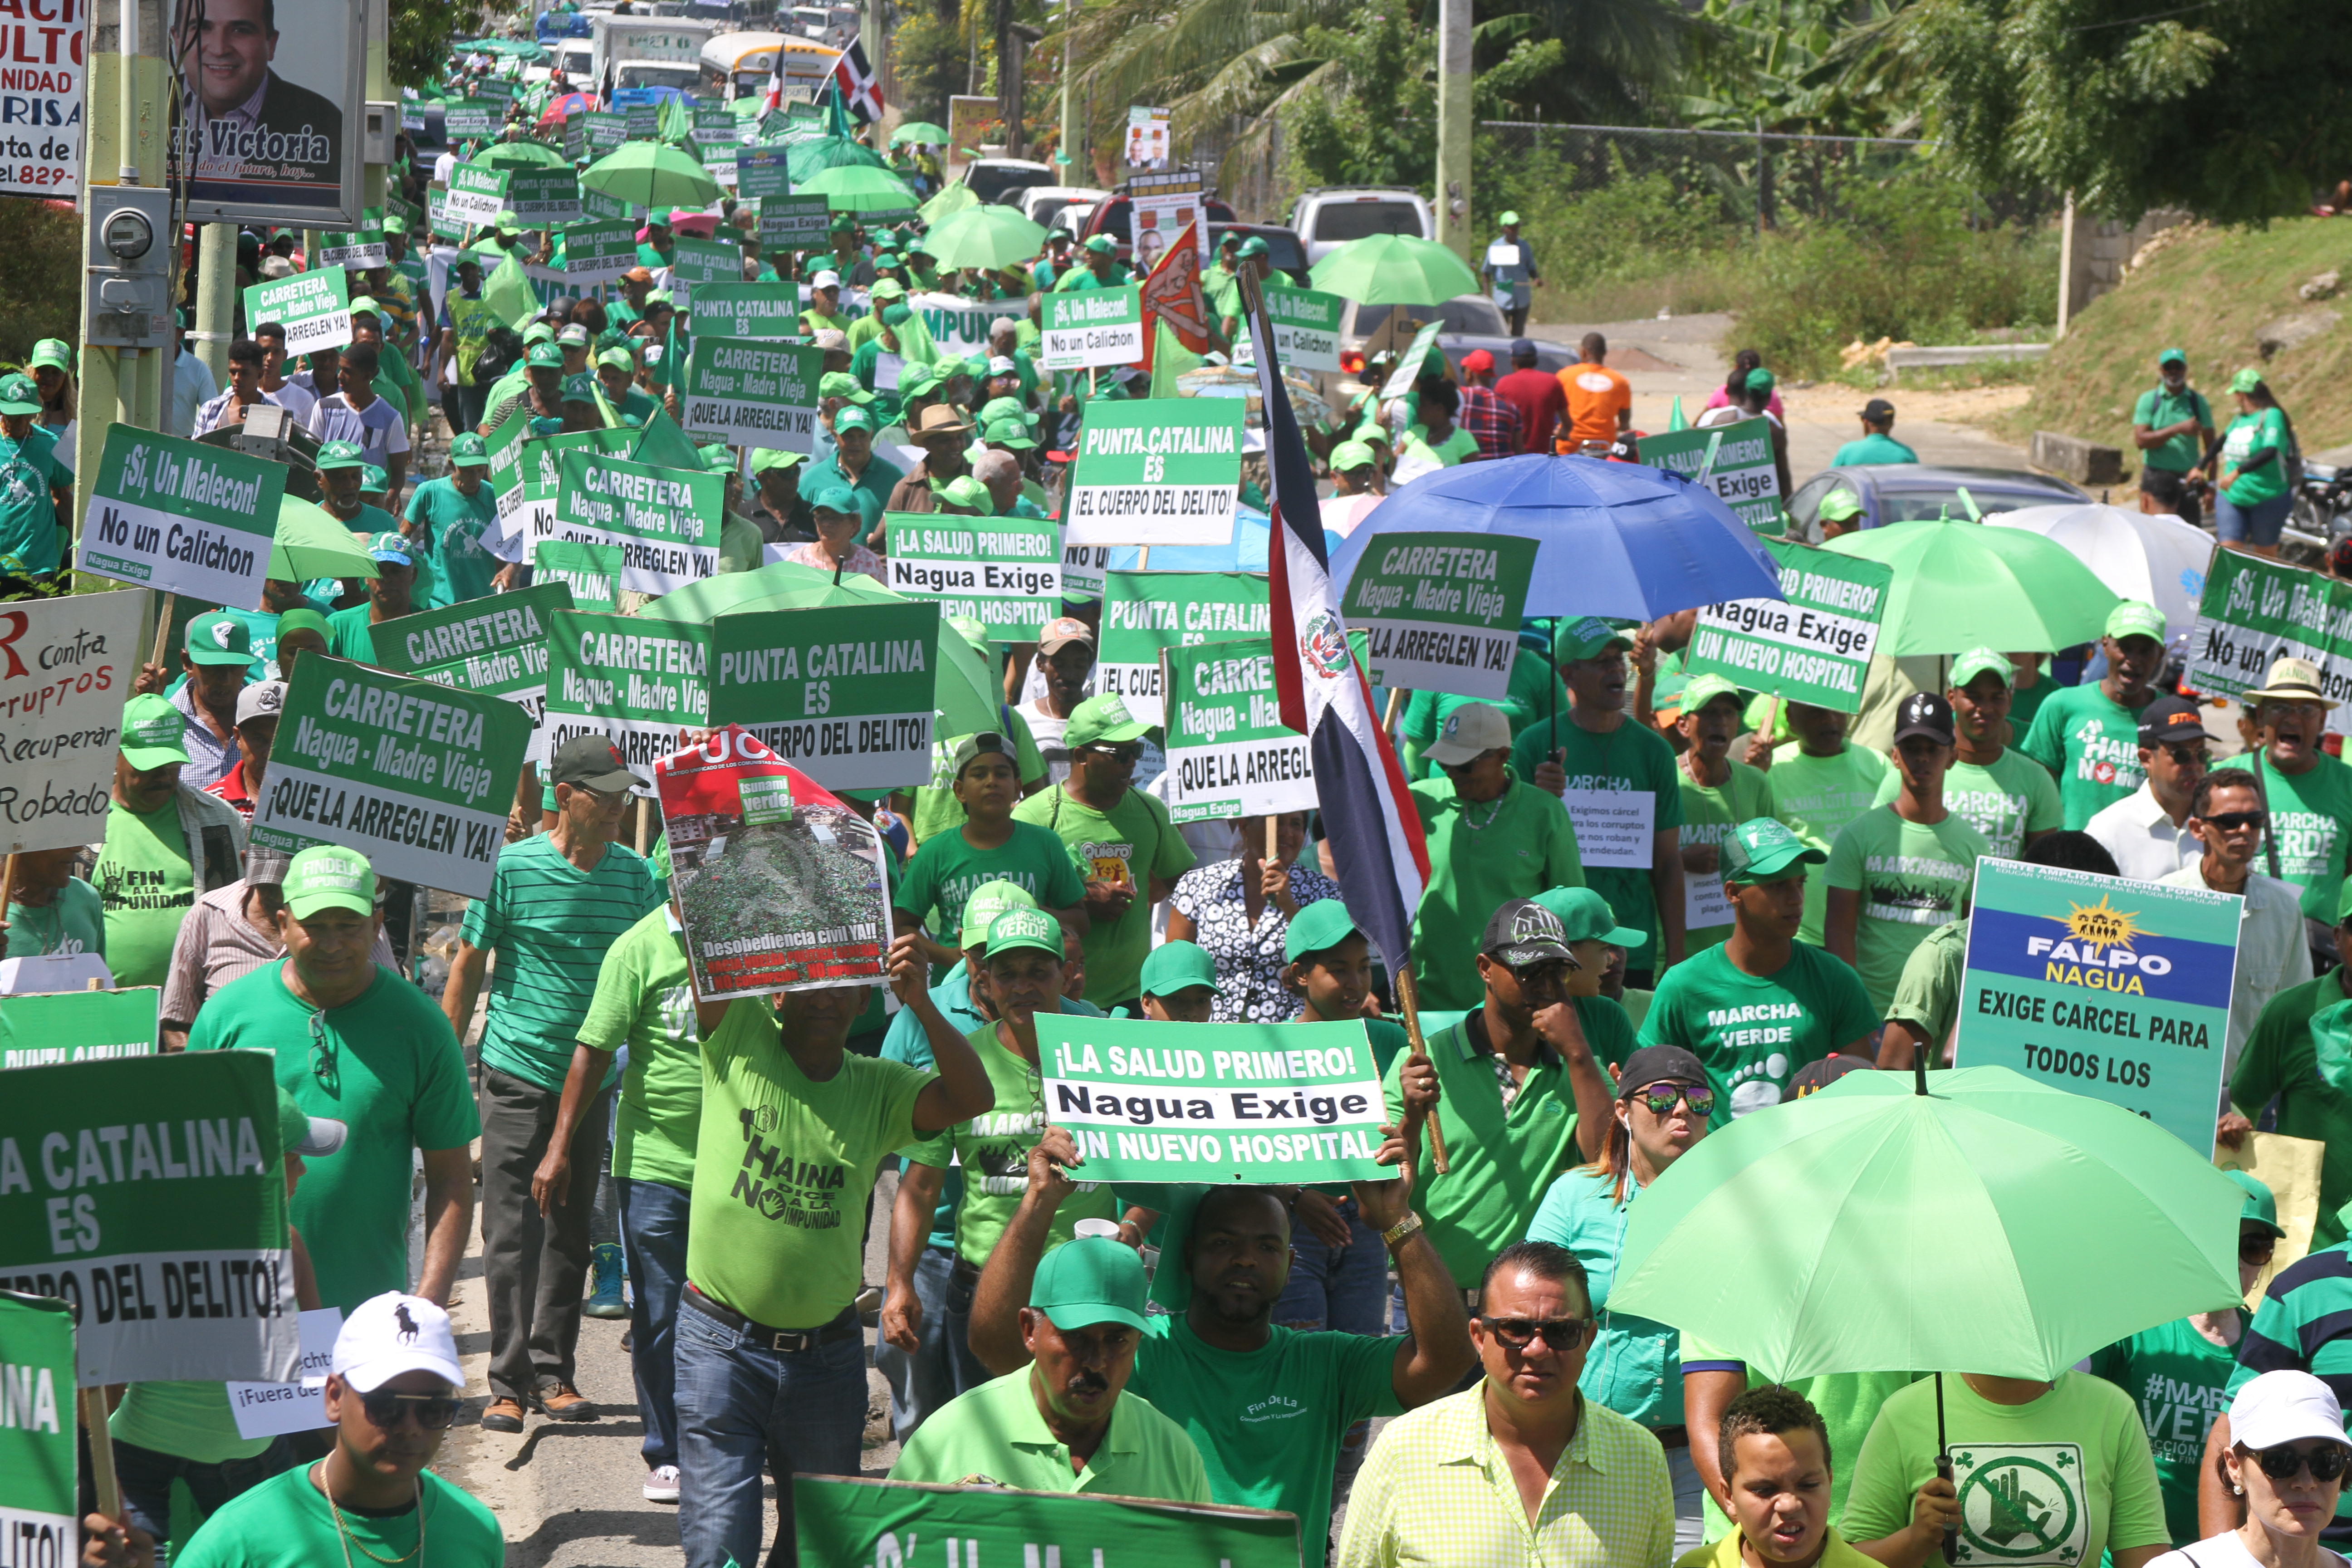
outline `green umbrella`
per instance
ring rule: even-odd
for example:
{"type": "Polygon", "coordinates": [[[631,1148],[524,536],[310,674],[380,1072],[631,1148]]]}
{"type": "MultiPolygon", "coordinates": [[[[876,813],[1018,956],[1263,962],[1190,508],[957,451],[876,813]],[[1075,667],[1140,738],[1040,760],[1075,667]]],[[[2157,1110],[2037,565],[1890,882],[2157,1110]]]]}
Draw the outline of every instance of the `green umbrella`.
{"type": "Polygon", "coordinates": [[[626,142],[614,152],[588,165],[580,176],[580,185],[641,207],[707,206],[719,201],[719,188],[696,158],[679,148],[661,143],[642,141],[626,142]]]}
{"type": "Polygon", "coordinates": [[[923,204],[919,214],[927,224],[936,225],[951,216],[980,205],[980,198],[968,184],[957,183],[947,185],[923,204]]]}
{"type": "Polygon", "coordinates": [[[845,164],[823,170],[805,181],[793,177],[794,194],[819,194],[824,195],[830,210],[873,214],[914,211],[919,201],[909,185],[885,168],[845,164]]]}
{"type": "Polygon", "coordinates": [[[1965,520],[1897,522],[1842,536],[1825,546],[1834,552],[1887,563],[1895,569],[1876,651],[1893,656],[1956,654],[1979,646],[2030,651],[2053,651],[2098,638],[2118,597],[2073,553],[2044,537],[2020,530],[1987,528],[1965,520]]]}
{"type": "Polygon", "coordinates": [[[887,163],[879,153],[849,138],[822,135],[788,142],[786,156],[789,175],[796,194],[805,188],[805,183],[827,169],[844,167],[887,169],[887,163]]]}
{"type": "Polygon", "coordinates": [[[890,136],[890,146],[898,146],[919,142],[932,146],[945,146],[950,139],[950,133],[943,128],[932,122],[910,121],[900,125],[890,136]]]}
{"type": "Polygon", "coordinates": [[[267,575],[277,580],[300,583],[320,578],[378,577],[376,563],[347,527],[316,504],[289,494],[280,500],[267,575]]]}
{"type": "Polygon", "coordinates": [[[1844,1372],[1941,1370],[2050,1381],[2095,1351],[2153,1326],[2238,1303],[2237,1238],[2242,1191],[2175,1135],[2125,1109],[2043,1084],[2000,1067],[1916,1073],[1856,1072],[1804,1099],[1754,1112],[1702,1139],[1644,1190],[1630,1214],[1608,1310],[1654,1318],[1780,1380],[1844,1372]]]}
{"type": "Polygon", "coordinates": [[[472,162],[478,165],[499,169],[520,169],[548,167],[570,167],[570,161],[558,150],[537,141],[525,140],[499,143],[472,162]]]}
{"type": "Polygon", "coordinates": [[[1310,269],[1311,287],[1365,304],[1432,305],[1480,289],[1476,276],[1454,251],[1435,243],[1404,236],[1381,235],[1348,242],[1328,254],[1310,269]]]}
{"type": "Polygon", "coordinates": [[[991,205],[972,207],[955,214],[938,223],[922,240],[921,246],[943,268],[995,268],[1024,261],[1042,252],[1048,231],[1011,207],[991,205]]]}

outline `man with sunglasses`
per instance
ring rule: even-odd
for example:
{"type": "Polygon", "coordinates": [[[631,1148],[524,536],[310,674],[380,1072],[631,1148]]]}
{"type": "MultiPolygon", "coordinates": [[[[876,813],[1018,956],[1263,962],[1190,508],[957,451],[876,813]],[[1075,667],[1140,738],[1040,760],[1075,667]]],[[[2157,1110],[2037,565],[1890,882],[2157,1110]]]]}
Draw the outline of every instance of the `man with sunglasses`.
{"type": "Polygon", "coordinates": [[[420,1568],[499,1568],[506,1555],[501,1529],[490,1509],[429,1468],[462,1406],[463,1380],[447,1312],[422,1297],[389,1291],[360,1303],[344,1321],[332,1351],[323,1399],[334,1442],[324,1459],[291,1469],[238,1497],[207,1518],[174,1562],[196,1568],[307,1568],[346,1561],[386,1564],[413,1561],[420,1568]]]}
{"type": "MultiPolygon", "coordinates": [[[[1980,647],[1955,658],[1945,691],[1955,721],[1955,753],[1944,784],[1945,805],[1985,836],[2000,858],[2017,858],[2025,846],[2062,827],[2063,814],[2056,785],[2046,770],[2005,744],[2012,696],[2013,668],[2008,655],[1980,647]]],[[[1887,805],[1900,791],[1899,773],[1890,770],[1874,804],[1887,805]]]]}
{"type": "Polygon", "coordinates": [[[2223,1065],[2225,1078],[2233,1071],[2265,1005],[2277,994],[2313,980],[2312,954],[2305,939],[2301,896],[2293,885],[2253,869],[2267,833],[2272,831],[2259,783],[2247,770],[2232,766],[2207,773],[2193,791],[2189,827],[2205,850],[2198,863],[2157,879],[2161,884],[2242,895],[2243,900],[2223,1065]]]}
{"type": "Polygon", "coordinates": [[[2188,826],[2191,794],[2210,765],[2210,734],[2204,729],[2204,710],[2199,704],[2176,697],[2160,697],[2140,713],[2138,756],[2147,779],[2132,795],[2100,810],[2083,829],[2107,848],[2123,876],[2153,881],[2199,861],[2203,847],[2188,826]]]}
{"type": "MultiPolygon", "coordinates": [[[[2216,1131],[2221,1145],[2242,1149],[2254,1120],[2275,1100],[2277,1132],[2320,1142],[2323,1149],[2314,1247],[2325,1247],[2346,1240],[2347,1200],[2352,1200],[2352,1087],[2336,1069],[2333,1078],[2321,1070],[2320,1042],[2338,1040],[2352,1015],[2352,879],[2338,892],[2332,938],[2340,962],[2314,981],[2279,992],[2263,1010],[2228,1084],[2228,1103],[2216,1131]]],[[[2352,1290],[2333,1310],[2352,1311],[2352,1290]]],[[[2352,1397],[2352,1378],[2341,1392],[2352,1397]]]]}
{"type": "Polygon", "coordinates": [[[2241,698],[2261,737],[2257,766],[2270,827],[2263,864],[2269,875],[2293,884],[2300,894],[2307,942],[2315,952],[2315,970],[2333,952],[2328,921],[2336,890],[2352,867],[2352,768],[2320,749],[2329,710],[2338,705],[2322,693],[2318,670],[2307,660],[2284,657],[2273,663],[2263,688],[2241,698]]]}
{"type": "Polygon", "coordinates": [[[614,841],[633,786],[640,783],[602,733],[574,737],[557,748],[548,766],[559,813],[553,827],[501,851],[490,894],[469,904],[441,1005],[460,1039],[471,1024],[488,959],[497,956],[479,1047],[484,1265],[492,1328],[488,1377],[494,1398],[482,1417],[486,1430],[518,1434],[530,1406],[559,1421],[593,1420],[596,1408],[572,1386],[583,1280],[591,1259],[590,1205],[604,1154],[613,1074],[608,1061],[601,1081],[566,1088],[600,966],[614,943],[661,903],[653,870],[643,858],[614,841]]]}

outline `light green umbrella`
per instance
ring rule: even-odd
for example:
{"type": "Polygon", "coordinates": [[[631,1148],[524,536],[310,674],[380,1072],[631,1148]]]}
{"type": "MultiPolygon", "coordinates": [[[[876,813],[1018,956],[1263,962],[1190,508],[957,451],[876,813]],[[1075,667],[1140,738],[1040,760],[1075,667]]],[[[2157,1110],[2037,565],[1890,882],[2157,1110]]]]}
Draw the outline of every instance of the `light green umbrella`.
{"type": "Polygon", "coordinates": [[[378,577],[376,563],[345,525],[314,503],[288,493],[280,500],[267,575],[273,579],[299,583],[322,578],[378,577]]]}
{"type": "Polygon", "coordinates": [[[936,225],[951,216],[980,205],[980,199],[969,184],[955,183],[947,185],[923,204],[919,214],[927,224],[936,225]]]}
{"type": "Polygon", "coordinates": [[[971,207],[938,222],[921,242],[921,248],[947,268],[997,268],[1025,260],[1041,253],[1047,237],[1046,229],[1011,207],[992,205],[971,207]]]}
{"type": "Polygon", "coordinates": [[[845,136],[821,135],[787,142],[786,159],[789,175],[796,193],[806,189],[806,183],[828,168],[859,167],[887,170],[887,163],[880,153],[845,136]]]}
{"type": "Polygon", "coordinates": [[[794,175],[794,194],[823,194],[830,210],[866,213],[913,212],[920,203],[912,188],[886,168],[845,164],[823,170],[803,182],[794,175]]]}
{"type": "Polygon", "coordinates": [[[630,142],[584,168],[579,184],[639,207],[707,206],[718,202],[720,189],[696,158],[678,147],[650,142],[630,142]]]}
{"type": "Polygon", "coordinates": [[[2118,597],[2073,553],[2044,537],[2020,530],[1987,528],[1964,519],[1897,522],[1842,536],[1825,545],[1830,551],[1887,563],[1895,569],[1876,651],[1893,656],[1955,654],[1979,647],[2048,652],[2099,638],[2118,597]]]}
{"type": "Polygon", "coordinates": [[[937,147],[944,147],[950,140],[950,134],[945,129],[934,123],[919,121],[908,121],[899,126],[890,136],[890,145],[895,147],[918,142],[937,147]]]}
{"type": "Polygon", "coordinates": [[[1311,287],[1365,304],[1432,305],[1480,289],[1476,276],[1456,253],[1439,244],[1402,236],[1383,234],[1342,244],[1310,269],[1311,287]]]}
{"type": "Polygon", "coordinates": [[[497,169],[558,168],[570,167],[570,161],[560,151],[537,141],[524,140],[499,143],[473,161],[476,164],[497,169]]]}

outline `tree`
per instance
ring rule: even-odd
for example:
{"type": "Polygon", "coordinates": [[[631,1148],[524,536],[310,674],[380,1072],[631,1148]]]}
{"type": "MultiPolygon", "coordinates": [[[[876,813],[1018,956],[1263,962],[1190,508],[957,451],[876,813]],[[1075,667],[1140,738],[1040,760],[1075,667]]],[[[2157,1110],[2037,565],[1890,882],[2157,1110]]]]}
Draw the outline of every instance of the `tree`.
{"type": "Polygon", "coordinates": [[[387,68],[395,88],[436,86],[444,79],[450,44],[455,40],[481,37],[486,25],[481,6],[463,0],[391,0],[387,68]]]}

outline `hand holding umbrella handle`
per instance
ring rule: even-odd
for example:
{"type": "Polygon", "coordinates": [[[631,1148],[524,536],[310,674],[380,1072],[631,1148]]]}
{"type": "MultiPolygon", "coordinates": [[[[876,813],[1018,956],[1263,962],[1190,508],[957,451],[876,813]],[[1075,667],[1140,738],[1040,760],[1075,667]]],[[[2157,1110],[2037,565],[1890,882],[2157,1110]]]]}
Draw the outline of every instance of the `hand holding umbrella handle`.
{"type": "MultiPolygon", "coordinates": [[[[1941,1546],[1942,1560],[1948,1564],[1957,1563],[1958,1533],[1957,1527],[1944,1531],[1941,1546]]],[[[1954,1469],[1948,1452],[1939,1452],[1936,1463],[1936,1472],[1938,1479],[1948,1482],[1953,1480],[1954,1469]]]]}

